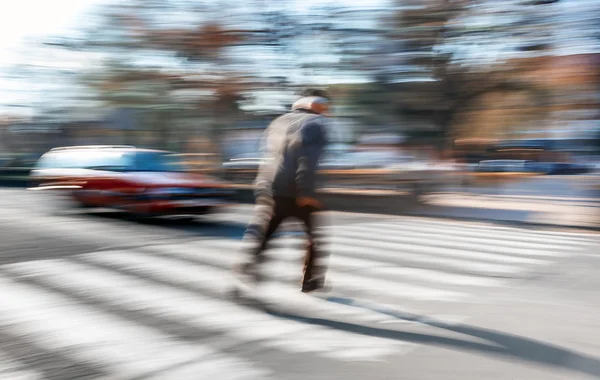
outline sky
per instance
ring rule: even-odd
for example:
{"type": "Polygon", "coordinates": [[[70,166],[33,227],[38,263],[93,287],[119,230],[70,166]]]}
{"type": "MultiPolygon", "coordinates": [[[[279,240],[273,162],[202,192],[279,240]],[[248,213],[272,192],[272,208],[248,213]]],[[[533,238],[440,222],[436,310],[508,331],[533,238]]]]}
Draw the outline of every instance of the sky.
{"type": "Polygon", "coordinates": [[[93,7],[107,0],[19,0],[17,1],[0,1],[0,59],[0,112],[21,113],[30,114],[31,110],[14,107],[14,104],[28,104],[31,92],[23,91],[18,84],[3,77],[7,72],[7,68],[22,61],[24,57],[28,57],[27,50],[27,41],[39,41],[46,37],[69,35],[69,31],[84,19],[81,17],[93,7]]]}
{"type": "MultiPolygon", "coordinates": [[[[36,64],[45,61],[43,56],[36,59],[31,57],[26,50],[28,40],[40,41],[45,37],[70,35],[72,30],[76,30],[85,24],[85,16],[96,6],[114,1],[109,0],[3,0],[0,3],[0,70],[0,112],[9,110],[15,112],[18,108],[2,107],[7,104],[28,103],[28,97],[32,96],[32,91],[22,91],[3,76],[6,72],[6,68],[15,63],[22,62],[24,58],[32,63],[36,64]]],[[[295,9],[300,12],[306,11],[315,6],[327,4],[334,4],[355,7],[380,7],[389,4],[391,0],[293,0],[295,4],[295,9]]],[[[581,8],[582,13],[594,14],[598,9],[599,0],[562,0],[561,5],[565,15],[577,22],[582,16],[573,10],[581,8]]],[[[581,31],[569,28],[565,28],[561,33],[561,40],[565,41],[562,48],[572,53],[574,49],[583,47],[574,38],[581,37],[581,31]],[[577,36],[567,35],[574,32],[577,36]]],[[[76,70],[78,65],[86,64],[68,58],[54,63],[61,62],[76,70]]],[[[483,46],[477,46],[477,50],[489,58],[492,55],[490,49],[483,46]]],[[[30,87],[35,90],[34,83],[30,87]]]]}
{"type": "MultiPolygon", "coordinates": [[[[6,75],[7,68],[19,62],[23,62],[23,58],[28,56],[27,47],[27,41],[40,41],[47,37],[69,36],[70,32],[85,23],[85,16],[96,6],[108,3],[114,0],[24,0],[10,1],[0,1],[0,64],[0,111],[20,112],[24,110],[5,105],[27,103],[27,99],[32,96],[26,92],[22,92],[15,88],[15,83],[2,76],[6,75]]],[[[322,4],[343,4],[348,6],[361,7],[367,4],[364,0],[295,0],[296,10],[301,12],[309,10],[311,7],[322,4]]],[[[371,7],[384,5],[390,0],[369,0],[367,5],[371,7]]]]}
{"type": "Polygon", "coordinates": [[[14,56],[11,52],[17,49],[29,38],[37,38],[50,35],[59,35],[68,33],[69,28],[76,25],[79,18],[94,6],[107,0],[20,0],[16,1],[0,1],[0,48],[3,53],[0,57],[0,62],[4,63],[14,56]]]}
{"type": "MultiPolygon", "coordinates": [[[[0,57],[0,64],[7,61],[9,57],[5,53],[19,47],[25,39],[53,35],[63,35],[67,33],[70,27],[74,27],[83,15],[97,5],[110,2],[108,0],[20,0],[16,1],[0,1],[0,49],[3,53],[0,57]]],[[[296,0],[296,9],[303,11],[320,4],[342,3],[349,6],[362,7],[367,3],[363,0],[345,0],[341,1],[329,0],[296,0]]],[[[385,4],[388,0],[369,0],[367,5],[374,6],[385,4]]]]}

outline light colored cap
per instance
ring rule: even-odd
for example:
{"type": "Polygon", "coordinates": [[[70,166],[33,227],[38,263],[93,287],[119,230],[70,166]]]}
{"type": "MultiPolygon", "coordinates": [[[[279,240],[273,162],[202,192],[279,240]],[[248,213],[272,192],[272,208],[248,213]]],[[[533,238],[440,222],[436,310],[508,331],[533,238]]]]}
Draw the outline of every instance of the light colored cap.
{"type": "Polygon", "coordinates": [[[323,97],[303,97],[296,101],[292,106],[292,110],[296,110],[301,109],[311,111],[316,113],[321,114],[325,113],[329,108],[329,100],[323,97]]]}

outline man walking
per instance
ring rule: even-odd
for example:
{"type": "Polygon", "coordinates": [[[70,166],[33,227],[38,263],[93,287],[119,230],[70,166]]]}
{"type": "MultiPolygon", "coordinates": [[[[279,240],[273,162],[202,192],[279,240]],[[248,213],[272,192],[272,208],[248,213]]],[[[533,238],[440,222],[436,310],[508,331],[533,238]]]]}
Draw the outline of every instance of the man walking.
{"type": "Polygon", "coordinates": [[[256,205],[254,217],[247,229],[244,240],[250,245],[241,264],[234,268],[237,273],[255,282],[261,281],[259,267],[263,261],[263,253],[274,233],[282,222],[290,216],[302,221],[308,238],[301,289],[304,292],[310,292],[323,288],[326,270],[325,256],[319,243],[322,242],[315,227],[315,212],[322,210],[322,205],[316,198],[316,181],[318,162],[327,143],[324,114],[329,110],[329,99],[326,93],[320,90],[307,90],[293,105],[291,111],[275,119],[268,127],[265,133],[265,156],[255,181],[255,191],[256,205]]]}

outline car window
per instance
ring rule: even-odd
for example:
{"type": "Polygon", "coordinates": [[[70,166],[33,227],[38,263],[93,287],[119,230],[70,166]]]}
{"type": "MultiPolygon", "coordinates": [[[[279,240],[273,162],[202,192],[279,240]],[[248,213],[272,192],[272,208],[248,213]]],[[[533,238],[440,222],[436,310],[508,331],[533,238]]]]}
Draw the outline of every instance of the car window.
{"type": "Polygon", "coordinates": [[[108,152],[98,151],[77,151],[65,151],[51,152],[46,154],[38,161],[37,168],[42,169],[85,169],[108,170],[126,170],[131,167],[133,162],[131,154],[124,152],[106,151],[108,152]]]}
{"type": "Polygon", "coordinates": [[[134,169],[135,171],[156,172],[180,172],[187,171],[187,168],[182,161],[180,157],[174,154],[162,152],[136,152],[134,169]]]}

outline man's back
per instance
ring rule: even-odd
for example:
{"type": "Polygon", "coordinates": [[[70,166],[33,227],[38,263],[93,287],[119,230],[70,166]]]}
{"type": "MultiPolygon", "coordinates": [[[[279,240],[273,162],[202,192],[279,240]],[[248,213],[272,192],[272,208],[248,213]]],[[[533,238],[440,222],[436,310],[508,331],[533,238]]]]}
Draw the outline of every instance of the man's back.
{"type": "Polygon", "coordinates": [[[301,195],[313,195],[315,189],[317,164],[326,142],[325,119],[321,116],[313,113],[300,110],[296,110],[285,114],[274,120],[266,130],[265,143],[265,160],[261,166],[255,183],[257,195],[265,195],[271,197],[278,197],[295,198],[301,195]]]}

